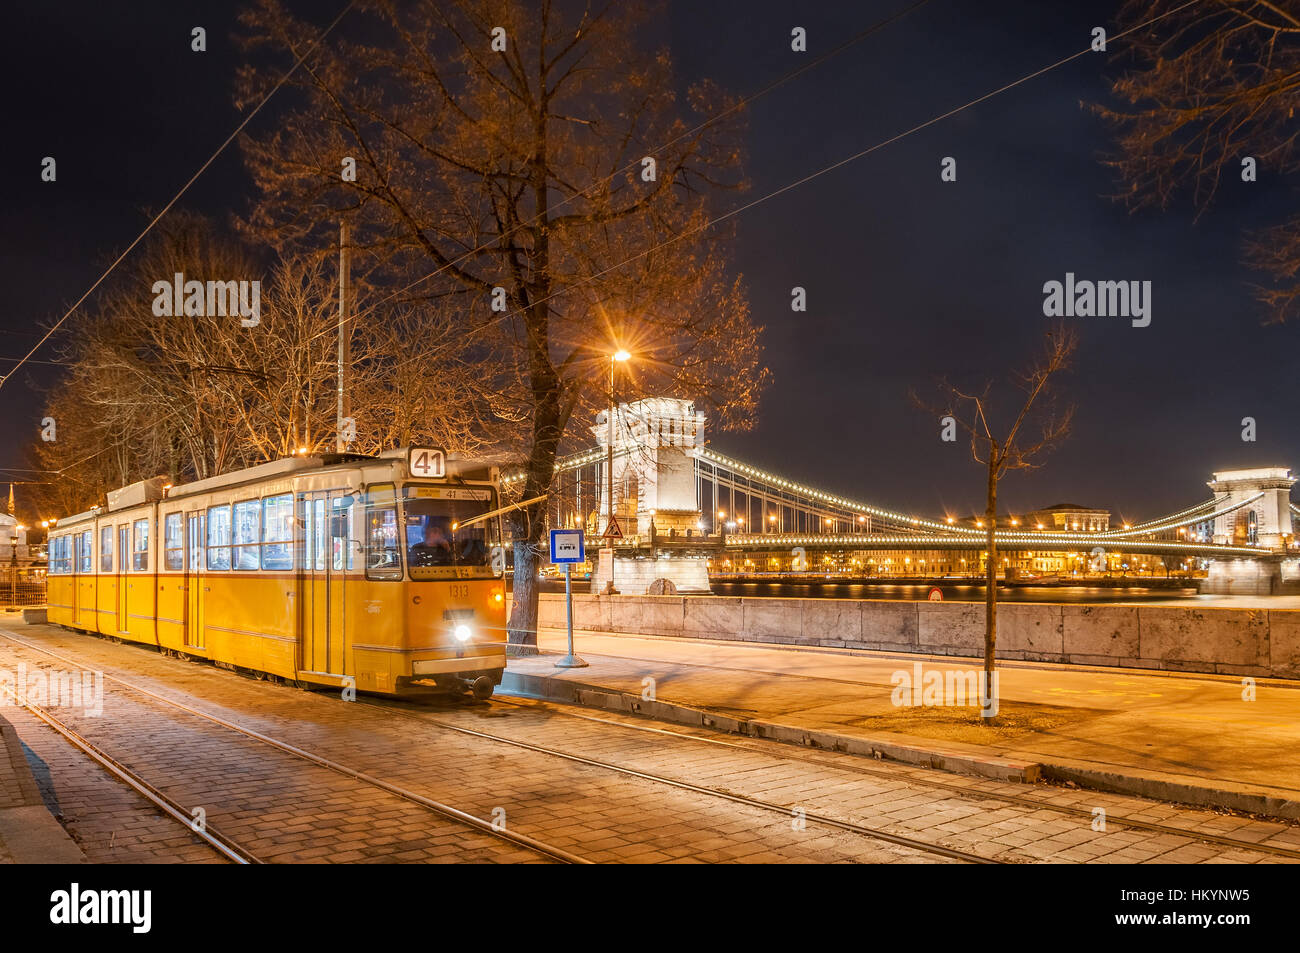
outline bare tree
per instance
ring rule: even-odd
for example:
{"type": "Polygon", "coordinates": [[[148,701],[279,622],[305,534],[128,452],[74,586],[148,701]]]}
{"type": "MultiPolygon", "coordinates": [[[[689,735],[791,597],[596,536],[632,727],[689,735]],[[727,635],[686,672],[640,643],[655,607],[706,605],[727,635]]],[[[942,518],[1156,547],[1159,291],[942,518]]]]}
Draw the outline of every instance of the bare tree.
{"type": "MultiPolygon", "coordinates": [[[[1248,165],[1255,165],[1254,174],[1279,179],[1300,172],[1300,126],[1295,122],[1300,99],[1300,0],[1203,0],[1189,5],[1185,0],[1127,0],[1119,16],[1123,27],[1155,21],[1123,38],[1118,57],[1127,70],[1112,83],[1112,92],[1122,105],[1091,107],[1111,123],[1117,136],[1117,153],[1108,160],[1126,186],[1118,196],[1132,208],[1167,208],[1182,194],[1188,192],[1198,216],[1208,208],[1228,180],[1240,181],[1248,165]]],[[[1300,302],[1300,211],[1292,210],[1284,221],[1251,235],[1246,242],[1246,261],[1265,275],[1268,282],[1255,289],[1271,321],[1293,319],[1300,302]]]]}
{"type": "MultiPolygon", "coordinates": [[[[266,282],[257,323],[248,327],[234,314],[155,315],[153,283],[181,272],[187,279],[252,280],[259,268],[244,250],[199,217],[180,212],[170,217],[94,308],[76,317],[61,354],[69,368],[51,395],[46,414],[56,419],[57,440],[35,442],[34,454],[41,468],[57,472],[68,499],[51,499],[61,513],[74,501],[89,507],[109,489],[164,473],[176,481],[203,477],[309,450],[333,450],[336,438],[337,276],[320,255],[288,254],[275,263],[266,282]]],[[[372,412],[362,417],[353,449],[373,452],[392,444],[397,429],[404,440],[435,440],[453,450],[473,449],[469,405],[445,399],[444,387],[462,384],[469,371],[454,365],[451,343],[460,344],[452,315],[423,304],[352,329],[353,347],[347,385],[372,412]]]]}
{"type": "Polygon", "coordinates": [[[941,418],[951,418],[969,437],[971,457],[985,468],[986,619],[984,667],[988,686],[995,668],[997,631],[998,491],[1000,480],[1009,471],[1041,467],[1044,458],[1069,435],[1074,408],[1057,409],[1050,393],[1058,375],[1067,368],[1077,346],[1077,335],[1063,325],[1047,331],[1042,352],[1025,371],[1013,373],[1009,379],[1023,396],[1009,425],[1002,429],[992,420],[998,400],[990,381],[978,393],[947,383],[942,384],[943,397],[939,406],[916,402],[941,418]]]}
{"type": "MultiPolygon", "coordinates": [[[[367,43],[331,38],[291,80],[299,107],[266,136],[245,142],[248,163],[261,193],[248,227],[278,243],[317,246],[341,215],[347,217],[358,248],[376,263],[370,278],[377,284],[385,266],[430,277],[401,292],[399,303],[449,296],[460,310],[461,362],[478,366],[465,393],[444,395],[488,408],[499,425],[491,439],[516,454],[526,473],[520,499],[543,498],[552,486],[554,462],[576,412],[604,404],[609,353],[621,347],[635,351],[645,387],[686,388],[724,423],[748,425],[766,373],[741,287],[722,277],[722,234],[708,229],[710,194],[741,185],[735,123],[704,121],[730,112],[731,104],[705,83],[690,90],[682,103],[667,52],[644,53],[644,28],[661,3],[584,3],[571,0],[362,0],[354,14],[367,43]]],[[[507,521],[516,546],[509,639],[516,652],[536,645],[537,573],[546,509],[540,502],[514,510],[507,521]]],[[[276,0],[261,0],[243,18],[249,49],[290,58],[317,32],[276,0]]],[[[272,68],[245,70],[240,100],[251,101],[279,76],[272,68]]]]}

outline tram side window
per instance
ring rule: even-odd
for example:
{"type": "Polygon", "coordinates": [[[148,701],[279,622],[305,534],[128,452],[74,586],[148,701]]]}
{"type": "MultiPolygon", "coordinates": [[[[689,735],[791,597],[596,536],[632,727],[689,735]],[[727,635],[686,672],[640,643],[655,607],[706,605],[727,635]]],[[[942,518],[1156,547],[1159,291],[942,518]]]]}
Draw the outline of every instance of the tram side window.
{"type": "Polygon", "coordinates": [[[70,537],[64,536],[55,540],[56,547],[53,559],[53,564],[56,568],[58,574],[68,574],[70,571],[70,566],[66,558],[68,550],[68,542],[70,537]]]}
{"type": "Polygon", "coordinates": [[[401,579],[402,570],[398,537],[398,524],[394,484],[378,484],[367,488],[365,516],[366,576],[373,579],[401,579]]]}
{"type": "Polygon", "coordinates": [[[149,568],[149,519],[136,520],[133,525],[134,533],[134,541],[132,557],[132,567],[135,572],[147,572],[149,568]]]}
{"type": "Polygon", "coordinates": [[[293,570],[293,503],[291,493],[267,498],[262,501],[262,532],[261,565],[263,570],[293,570]]]}
{"type": "Polygon", "coordinates": [[[164,525],[164,565],[167,570],[183,570],[184,563],[183,514],[179,512],[166,514],[164,525]]]}
{"type": "Polygon", "coordinates": [[[102,526],[100,533],[100,572],[105,573],[111,573],[113,569],[113,526],[102,526]]]}
{"type": "Polygon", "coordinates": [[[136,572],[149,572],[149,520],[135,520],[134,529],[135,544],[131,549],[131,567],[136,572]]]}
{"type": "Polygon", "coordinates": [[[88,574],[92,569],[92,552],[93,533],[90,529],[79,534],[77,538],[77,573],[88,574]]]}
{"type": "Polygon", "coordinates": [[[354,568],[354,554],[353,541],[355,537],[353,501],[351,497],[332,497],[330,520],[330,531],[332,554],[332,568],[337,571],[343,570],[346,561],[346,569],[350,571],[354,568]]]}
{"type": "Polygon", "coordinates": [[[229,504],[209,508],[207,523],[207,543],[206,566],[208,570],[228,570],[231,566],[231,512],[229,504]]]}
{"type": "Polygon", "coordinates": [[[259,566],[259,518],[261,501],[255,499],[236,503],[233,508],[233,542],[234,568],[240,570],[257,570],[259,566]]]}

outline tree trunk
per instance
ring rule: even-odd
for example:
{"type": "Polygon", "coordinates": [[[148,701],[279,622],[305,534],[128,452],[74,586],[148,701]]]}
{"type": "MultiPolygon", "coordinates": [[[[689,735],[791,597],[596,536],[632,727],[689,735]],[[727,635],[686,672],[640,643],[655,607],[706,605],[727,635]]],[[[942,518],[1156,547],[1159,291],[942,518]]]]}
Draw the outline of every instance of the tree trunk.
{"type": "MultiPolygon", "coordinates": [[[[532,399],[532,441],[522,499],[531,499],[550,492],[554,478],[554,463],[565,423],[560,407],[562,385],[551,361],[549,328],[551,287],[549,254],[547,102],[544,95],[534,114],[533,151],[529,174],[538,218],[533,224],[533,282],[526,285],[522,272],[515,268],[516,294],[523,307],[527,335],[529,383],[532,399]]],[[[537,655],[538,600],[537,571],[548,506],[545,501],[515,511],[511,523],[515,557],[513,602],[508,628],[508,653],[516,655],[537,655]]],[[[546,90],[544,71],[538,88],[546,90]]]]}
{"type": "Polygon", "coordinates": [[[986,514],[987,531],[986,536],[987,559],[986,572],[986,625],[984,663],[985,683],[991,690],[995,661],[997,630],[997,591],[996,584],[997,562],[997,552],[995,531],[997,516],[997,475],[994,454],[990,453],[987,493],[986,514]]]}
{"type": "MultiPolygon", "coordinates": [[[[537,586],[538,548],[525,538],[527,534],[524,525],[512,526],[514,561],[511,610],[508,625],[508,654],[515,656],[538,655],[537,638],[538,606],[539,593],[537,586]]],[[[522,518],[517,521],[522,525],[526,520],[522,518]]]]}

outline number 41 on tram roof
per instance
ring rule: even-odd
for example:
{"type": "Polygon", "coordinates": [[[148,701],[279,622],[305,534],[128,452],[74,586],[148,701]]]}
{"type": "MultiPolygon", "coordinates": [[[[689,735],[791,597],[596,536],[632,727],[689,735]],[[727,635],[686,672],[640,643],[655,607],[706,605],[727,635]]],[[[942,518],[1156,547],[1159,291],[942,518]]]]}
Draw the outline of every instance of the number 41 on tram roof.
{"type": "Polygon", "coordinates": [[[444,451],[440,449],[414,447],[409,451],[408,460],[408,470],[412,477],[431,478],[443,478],[446,474],[446,456],[444,451]]]}

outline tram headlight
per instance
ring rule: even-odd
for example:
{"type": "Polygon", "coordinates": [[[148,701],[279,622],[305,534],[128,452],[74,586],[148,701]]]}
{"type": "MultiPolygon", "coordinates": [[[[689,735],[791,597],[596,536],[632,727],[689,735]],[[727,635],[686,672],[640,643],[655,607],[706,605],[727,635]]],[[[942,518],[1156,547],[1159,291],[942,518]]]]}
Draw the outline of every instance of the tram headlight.
{"type": "Polygon", "coordinates": [[[453,634],[456,639],[461,642],[466,642],[471,638],[472,632],[468,625],[461,623],[454,627],[453,634]]]}

